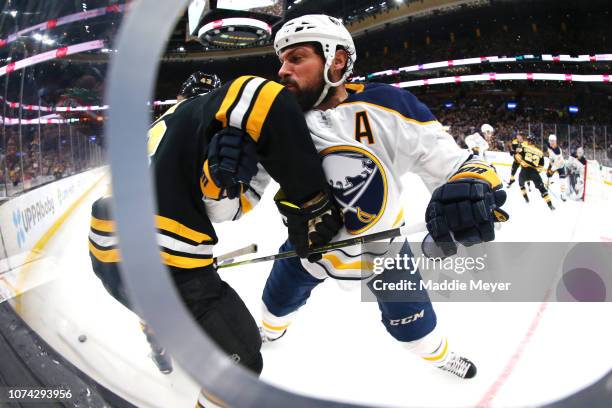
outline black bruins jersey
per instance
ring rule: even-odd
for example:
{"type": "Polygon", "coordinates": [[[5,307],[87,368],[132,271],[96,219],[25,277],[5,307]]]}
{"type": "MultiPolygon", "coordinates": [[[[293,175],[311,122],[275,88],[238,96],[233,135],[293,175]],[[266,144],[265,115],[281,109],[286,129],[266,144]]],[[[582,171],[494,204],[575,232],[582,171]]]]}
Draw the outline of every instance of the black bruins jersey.
{"type": "Polygon", "coordinates": [[[521,151],[515,154],[515,160],[517,160],[522,168],[527,168],[531,167],[539,171],[541,171],[544,164],[544,153],[540,149],[533,145],[526,142],[522,142],[520,148],[521,151]]]}
{"type": "MultiPolygon", "coordinates": [[[[179,102],[153,123],[149,131],[148,148],[157,196],[158,211],[156,216],[157,238],[164,263],[172,268],[187,269],[206,267],[212,264],[212,247],[218,240],[203,201],[205,183],[202,177],[209,141],[216,132],[227,126],[239,128],[247,132],[256,143],[258,156],[263,167],[280,185],[289,199],[297,203],[305,202],[327,187],[319,156],[314,147],[302,113],[294,97],[278,83],[254,76],[242,76],[210,93],[179,102]]],[[[93,205],[89,245],[95,272],[106,264],[115,264],[120,261],[114,225],[109,208],[110,198],[102,198],[93,205]]]]}
{"type": "Polygon", "coordinates": [[[516,138],[513,138],[511,142],[510,152],[513,157],[520,149],[522,142],[518,142],[520,141],[516,138]]]}

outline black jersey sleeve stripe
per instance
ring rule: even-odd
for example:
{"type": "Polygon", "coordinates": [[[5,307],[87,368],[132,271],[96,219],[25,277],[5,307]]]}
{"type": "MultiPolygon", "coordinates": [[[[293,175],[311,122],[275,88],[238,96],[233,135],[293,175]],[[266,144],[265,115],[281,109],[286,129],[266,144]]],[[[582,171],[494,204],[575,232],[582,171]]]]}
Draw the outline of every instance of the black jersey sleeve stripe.
{"type": "Polygon", "coordinates": [[[257,98],[249,114],[246,123],[246,132],[257,142],[261,135],[262,129],[270,111],[270,109],[279,93],[285,88],[281,85],[272,81],[267,81],[259,91],[257,95],[257,98]]]}
{"type": "MultiPolygon", "coordinates": [[[[260,82],[255,90],[252,94],[252,96],[250,99],[248,108],[245,111],[240,124],[240,128],[248,132],[247,124],[251,113],[254,107],[258,102],[260,93],[267,83],[268,81],[265,80],[260,82]]],[[[256,141],[258,140],[251,136],[251,137],[256,141]]]]}
{"type": "Polygon", "coordinates": [[[104,250],[97,248],[93,242],[89,239],[89,251],[94,258],[103,263],[115,263],[120,262],[121,259],[119,249],[117,248],[112,249],[108,250],[104,250]]]}
{"type": "Polygon", "coordinates": [[[236,105],[245,83],[254,76],[241,76],[233,81],[231,85],[230,85],[218,111],[216,112],[215,117],[221,123],[224,128],[228,126],[229,119],[232,108],[236,105]]]}

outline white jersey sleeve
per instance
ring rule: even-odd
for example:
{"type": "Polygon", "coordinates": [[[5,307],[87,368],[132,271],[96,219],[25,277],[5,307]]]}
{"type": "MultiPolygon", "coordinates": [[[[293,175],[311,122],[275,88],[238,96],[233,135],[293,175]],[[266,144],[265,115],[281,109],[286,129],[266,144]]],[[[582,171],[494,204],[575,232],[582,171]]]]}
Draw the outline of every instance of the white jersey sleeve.
{"type": "Polygon", "coordinates": [[[469,135],[465,138],[465,142],[469,150],[481,157],[485,157],[485,152],[489,149],[489,145],[487,141],[478,133],[473,134],[469,135]]]}
{"type": "Polygon", "coordinates": [[[265,189],[269,183],[271,178],[261,165],[262,164],[258,164],[258,172],[253,178],[250,183],[250,188],[239,197],[232,199],[225,198],[220,200],[214,200],[203,196],[202,199],[205,205],[208,217],[212,222],[217,223],[236,220],[240,218],[258,204],[265,189]]]}
{"type": "Polygon", "coordinates": [[[451,135],[447,133],[439,122],[417,123],[403,121],[400,132],[397,138],[397,156],[395,160],[395,165],[402,176],[407,172],[412,172],[419,175],[430,191],[445,183],[449,178],[469,156],[469,153],[459,147],[451,135]]]}
{"type": "Polygon", "coordinates": [[[577,174],[581,176],[582,178],[584,175],[584,164],[579,161],[579,160],[572,156],[570,156],[567,162],[567,167],[570,173],[577,174]]]}
{"type": "MultiPolygon", "coordinates": [[[[335,198],[343,211],[345,224],[334,240],[339,240],[382,231],[397,227],[404,221],[401,177],[409,171],[418,174],[430,190],[444,184],[448,179],[471,154],[460,148],[426,107],[409,92],[386,84],[350,85],[355,91],[348,99],[335,108],[324,111],[312,110],[305,115],[315,146],[322,158],[323,168],[335,198]]],[[[302,265],[316,278],[335,277],[342,279],[363,278],[369,263],[369,254],[362,254],[363,249],[360,245],[326,253],[322,260],[313,264],[303,260],[302,265]]],[[[409,215],[412,220],[420,219],[420,215],[409,215]]]]}
{"type": "Polygon", "coordinates": [[[554,149],[549,146],[547,150],[548,155],[548,159],[550,163],[550,166],[553,170],[557,170],[564,167],[565,165],[565,160],[563,157],[562,151],[559,146],[555,149],[554,149]]]}

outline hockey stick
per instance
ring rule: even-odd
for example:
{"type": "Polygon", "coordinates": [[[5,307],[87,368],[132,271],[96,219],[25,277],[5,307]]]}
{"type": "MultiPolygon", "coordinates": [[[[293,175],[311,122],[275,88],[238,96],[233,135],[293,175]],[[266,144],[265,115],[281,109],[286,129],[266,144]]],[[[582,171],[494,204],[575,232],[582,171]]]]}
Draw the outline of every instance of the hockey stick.
{"type": "Polygon", "coordinates": [[[258,248],[256,244],[251,244],[244,247],[221,255],[215,258],[215,263],[219,265],[219,264],[232,262],[235,258],[240,256],[257,252],[258,248]]]}
{"type": "MultiPolygon", "coordinates": [[[[318,253],[323,253],[340,248],[382,240],[426,231],[426,224],[423,222],[415,224],[357,237],[334,242],[328,244],[317,248],[313,248],[310,252],[311,254],[318,253]]],[[[224,268],[276,260],[281,259],[289,258],[298,256],[294,250],[267,256],[231,263],[216,264],[218,268],[224,268]]]]}

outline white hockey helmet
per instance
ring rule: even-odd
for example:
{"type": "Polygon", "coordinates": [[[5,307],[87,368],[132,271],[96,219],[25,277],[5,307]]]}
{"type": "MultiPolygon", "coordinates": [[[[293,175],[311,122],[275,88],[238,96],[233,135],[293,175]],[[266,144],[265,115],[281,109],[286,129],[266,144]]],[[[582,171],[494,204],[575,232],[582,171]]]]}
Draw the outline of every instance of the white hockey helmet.
{"type": "Polygon", "coordinates": [[[578,147],[576,151],[577,158],[578,157],[583,157],[584,155],[584,149],[582,147],[578,147]]]}
{"type": "Polygon", "coordinates": [[[491,125],[487,124],[483,124],[481,127],[481,132],[486,133],[484,132],[489,132],[493,133],[494,132],[494,128],[491,125]]]}
{"type": "Polygon", "coordinates": [[[313,14],[299,17],[286,22],[276,34],[274,41],[274,49],[279,57],[283,49],[289,46],[300,43],[315,42],[321,44],[325,61],[325,65],[323,75],[326,85],[315,106],[322,102],[330,87],[335,87],[341,85],[351,74],[357,57],[354,43],[351,35],[345,27],[340,19],[322,14],[313,14]],[[328,76],[328,73],[334,58],[338,45],[347,51],[348,55],[346,70],[341,79],[336,82],[331,82],[328,76]]]}
{"type": "Polygon", "coordinates": [[[548,138],[548,141],[552,143],[553,142],[557,142],[557,138],[555,134],[550,134],[548,138]]]}

